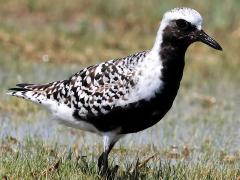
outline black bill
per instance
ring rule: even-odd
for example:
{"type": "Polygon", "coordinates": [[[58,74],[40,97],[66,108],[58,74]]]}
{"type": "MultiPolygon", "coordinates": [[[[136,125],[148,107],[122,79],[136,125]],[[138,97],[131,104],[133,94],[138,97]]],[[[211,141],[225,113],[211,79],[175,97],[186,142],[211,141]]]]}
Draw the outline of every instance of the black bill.
{"type": "Polygon", "coordinates": [[[217,41],[212,38],[208,35],[202,30],[201,30],[197,32],[197,36],[198,40],[208,45],[213,48],[218,50],[222,50],[222,48],[217,42],[217,41]]]}

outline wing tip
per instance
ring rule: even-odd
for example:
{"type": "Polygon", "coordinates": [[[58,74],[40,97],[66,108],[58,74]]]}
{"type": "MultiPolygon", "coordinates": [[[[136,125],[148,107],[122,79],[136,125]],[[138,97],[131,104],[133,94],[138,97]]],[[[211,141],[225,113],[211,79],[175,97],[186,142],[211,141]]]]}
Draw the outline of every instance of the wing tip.
{"type": "Polygon", "coordinates": [[[16,96],[17,91],[18,92],[23,92],[21,93],[28,91],[28,89],[24,87],[26,87],[26,86],[30,84],[24,84],[26,83],[22,84],[16,84],[16,87],[10,88],[9,87],[6,93],[7,95],[16,96]]]}
{"type": "Polygon", "coordinates": [[[10,88],[9,87],[8,91],[12,91],[14,92],[10,92],[10,93],[22,91],[25,91],[30,90],[26,87],[34,84],[26,83],[19,83],[21,84],[16,84],[16,87],[10,88]]]}
{"type": "Polygon", "coordinates": [[[35,84],[27,83],[20,83],[15,85],[18,87],[25,88],[27,86],[33,85],[35,84]]]}
{"type": "Polygon", "coordinates": [[[28,89],[16,87],[14,88],[9,88],[8,91],[16,91],[14,92],[19,91],[26,91],[28,89]]]}

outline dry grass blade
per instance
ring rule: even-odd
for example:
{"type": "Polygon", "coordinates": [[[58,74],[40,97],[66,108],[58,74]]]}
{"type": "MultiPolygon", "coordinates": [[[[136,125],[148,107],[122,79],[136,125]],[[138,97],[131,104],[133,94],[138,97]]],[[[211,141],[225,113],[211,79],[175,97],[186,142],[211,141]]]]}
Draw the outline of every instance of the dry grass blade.
{"type": "Polygon", "coordinates": [[[62,157],[63,157],[66,151],[66,147],[65,149],[62,149],[64,150],[57,155],[58,159],[56,162],[51,165],[46,169],[42,171],[41,175],[45,175],[51,172],[57,171],[59,168],[62,161],[62,157]]]}
{"type": "Polygon", "coordinates": [[[147,158],[141,163],[139,163],[138,167],[140,168],[147,164],[149,161],[150,160],[154,158],[159,154],[157,153],[156,153],[152,155],[147,158]]]}
{"type": "Polygon", "coordinates": [[[133,166],[129,172],[131,173],[129,174],[132,174],[137,171],[139,164],[139,158],[138,158],[136,163],[135,166],[133,166]]]}
{"type": "Polygon", "coordinates": [[[41,175],[43,176],[47,174],[58,170],[60,166],[61,160],[62,159],[58,159],[56,162],[51,165],[46,169],[43,171],[42,171],[41,175]]]}
{"type": "Polygon", "coordinates": [[[11,180],[13,178],[6,176],[8,175],[4,175],[3,177],[2,175],[2,180],[11,180]]]}
{"type": "Polygon", "coordinates": [[[154,158],[159,154],[157,153],[154,154],[148,157],[144,160],[141,162],[139,162],[139,158],[136,163],[136,164],[130,171],[131,174],[137,170],[137,169],[141,168],[149,162],[149,160],[153,159],[154,158]]]}
{"type": "Polygon", "coordinates": [[[205,106],[209,107],[215,104],[216,104],[216,98],[212,96],[209,96],[197,93],[194,93],[193,96],[195,98],[201,102],[203,106],[205,106]]]}

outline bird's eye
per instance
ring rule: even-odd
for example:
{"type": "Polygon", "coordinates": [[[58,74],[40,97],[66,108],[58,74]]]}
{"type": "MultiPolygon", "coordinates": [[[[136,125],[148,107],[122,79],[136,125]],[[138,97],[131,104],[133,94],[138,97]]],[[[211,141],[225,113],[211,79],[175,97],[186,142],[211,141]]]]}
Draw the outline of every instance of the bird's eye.
{"type": "Polygon", "coordinates": [[[188,29],[189,25],[189,22],[186,21],[182,19],[178,19],[177,21],[176,19],[176,23],[179,28],[183,30],[184,30],[188,29]]]}

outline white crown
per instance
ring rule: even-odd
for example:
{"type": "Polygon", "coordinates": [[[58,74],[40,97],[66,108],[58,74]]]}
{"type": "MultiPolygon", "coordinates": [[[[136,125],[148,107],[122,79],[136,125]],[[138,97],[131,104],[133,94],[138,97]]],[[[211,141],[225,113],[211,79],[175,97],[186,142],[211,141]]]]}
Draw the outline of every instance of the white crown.
{"type": "Polygon", "coordinates": [[[187,21],[196,26],[198,30],[202,29],[202,21],[203,21],[201,16],[196,10],[189,8],[175,8],[171,10],[166,12],[163,17],[162,21],[162,25],[163,23],[165,27],[170,21],[179,19],[183,19],[187,21]]]}

